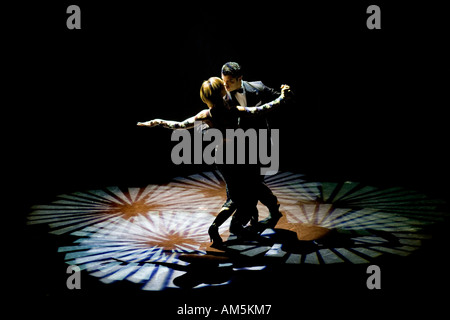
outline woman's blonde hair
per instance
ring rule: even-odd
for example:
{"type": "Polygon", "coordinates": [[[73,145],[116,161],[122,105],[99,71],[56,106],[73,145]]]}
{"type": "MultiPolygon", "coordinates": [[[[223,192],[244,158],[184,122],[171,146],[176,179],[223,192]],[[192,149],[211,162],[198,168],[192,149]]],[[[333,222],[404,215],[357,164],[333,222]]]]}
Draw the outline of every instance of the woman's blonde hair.
{"type": "Polygon", "coordinates": [[[216,77],[212,77],[207,80],[203,82],[202,87],[201,85],[200,94],[201,100],[206,104],[210,103],[214,106],[219,105],[217,104],[223,103],[222,91],[223,87],[223,82],[220,78],[216,77]]]}

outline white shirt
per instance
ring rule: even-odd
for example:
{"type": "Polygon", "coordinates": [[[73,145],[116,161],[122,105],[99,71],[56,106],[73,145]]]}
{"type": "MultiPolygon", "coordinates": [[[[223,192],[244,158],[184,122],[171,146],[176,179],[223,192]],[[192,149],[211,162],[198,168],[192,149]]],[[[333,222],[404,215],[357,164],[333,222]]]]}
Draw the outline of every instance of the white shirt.
{"type": "MultiPolygon", "coordinates": [[[[246,92],[244,87],[242,86],[240,87],[243,89],[243,93],[235,93],[235,95],[236,99],[238,102],[240,106],[247,107],[246,92]]],[[[229,94],[230,98],[232,98],[231,95],[234,94],[232,91],[231,93],[227,93],[229,94]]]]}

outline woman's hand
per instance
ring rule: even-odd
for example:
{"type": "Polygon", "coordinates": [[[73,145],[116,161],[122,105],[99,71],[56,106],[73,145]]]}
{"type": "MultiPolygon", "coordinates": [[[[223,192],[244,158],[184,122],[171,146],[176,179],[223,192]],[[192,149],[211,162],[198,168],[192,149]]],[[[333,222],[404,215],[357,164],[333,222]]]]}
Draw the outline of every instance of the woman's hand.
{"type": "Polygon", "coordinates": [[[137,126],[145,126],[150,127],[159,126],[162,122],[162,120],[160,119],[153,119],[155,120],[151,120],[146,122],[139,122],[138,121],[137,126]]]}
{"type": "Polygon", "coordinates": [[[290,91],[290,86],[285,84],[281,86],[281,96],[283,99],[287,97],[288,95],[289,97],[290,91]]]}

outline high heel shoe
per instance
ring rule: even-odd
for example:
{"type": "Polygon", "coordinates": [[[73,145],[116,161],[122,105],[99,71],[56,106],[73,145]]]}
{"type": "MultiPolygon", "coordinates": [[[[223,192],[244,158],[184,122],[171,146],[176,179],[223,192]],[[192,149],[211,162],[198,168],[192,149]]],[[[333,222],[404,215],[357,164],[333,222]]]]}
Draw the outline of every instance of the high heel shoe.
{"type": "Polygon", "coordinates": [[[219,247],[223,245],[223,241],[219,234],[218,230],[218,226],[214,224],[212,224],[209,228],[208,233],[210,237],[210,240],[214,243],[212,243],[211,247],[219,247]]]}

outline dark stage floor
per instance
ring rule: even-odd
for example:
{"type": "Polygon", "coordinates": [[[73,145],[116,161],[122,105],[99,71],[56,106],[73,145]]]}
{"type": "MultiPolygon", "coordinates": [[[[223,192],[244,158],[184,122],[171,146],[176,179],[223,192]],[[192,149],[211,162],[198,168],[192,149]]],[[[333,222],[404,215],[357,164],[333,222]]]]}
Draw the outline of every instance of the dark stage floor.
{"type": "MultiPolygon", "coordinates": [[[[228,233],[228,222],[220,230],[226,246],[219,249],[211,248],[207,231],[225,198],[224,184],[218,171],[206,171],[173,179],[167,183],[136,187],[112,186],[91,190],[82,190],[60,194],[49,200],[32,205],[27,216],[23,254],[33,265],[34,277],[18,279],[26,288],[15,287],[38,305],[69,308],[73,303],[107,306],[109,302],[120,303],[119,309],[126,311],[130,304],[145,304],[164,309],[166,314],[176,318],[179,307],[207,306],[215,310],[210,316],[219,317],[225,305],[271,305],[271,317],[314,312],[330,316],[339,310],[365,317],[386,313],[432,312],[427,306],[444,303],[445,297],[440,289],[448,283],[445,259],[447,248],[448,205],[440,197],[400,186],[390,186],[348,181],[313,181],[306,175],[282,171],[265,181],[279,199],[283,216],[274,230],[266,230],[259,238],[241,240],[228,233]],[[68,290],[66,282],[70,275],[66,272],[69,265],[80,266],[81,289],[68,290]],[[366,269],[371,265],[379,266],[381,289],[368,289],[367,282],[370,275],[366,269]]],[[[259,204],[260,219],[268,215],[267,209],[259,204]]]]}

